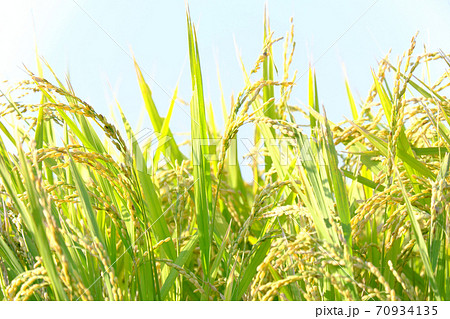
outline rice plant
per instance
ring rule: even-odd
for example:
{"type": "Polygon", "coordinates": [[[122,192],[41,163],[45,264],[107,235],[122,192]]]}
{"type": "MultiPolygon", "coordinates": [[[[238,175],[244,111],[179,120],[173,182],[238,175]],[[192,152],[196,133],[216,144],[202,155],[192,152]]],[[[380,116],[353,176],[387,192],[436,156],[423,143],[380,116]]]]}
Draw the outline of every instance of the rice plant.
{"type": "Polygon", "coordinates": [[[152,92],[136,61],[137,79],[153,129],[156,152],[149,152],[152,143],[142,143],[118,103],[122,124],[115,123],[77,96],[69,81],[61,81],[46,62],[38,62],[38,73],[1,94],[0,116],[0,297],[4,300],[399,300],[450,300],[449,234],[450,230],[449,154],[450,148],[450,103],[445,94],[450,84],[450,58],[442,52],[417,54],[415,36],[409,49],[393,64],[387,56],[372,73],[373,83],[365,101],[356,101],[346,81],[346,85],[352,117],[340,123],[331,123],[320,103],[318,84],[320,80],[311,67],[308,74],[307,105],[296,105],[290,97],[298,78],[290,69],[295,48],[293,25],[283,38],[276,38],[265,16],[263,48],[251,69],[242,68],[246,84],[227,109],[223,132],[216,129],[212,108],[205,100],[196,31],[187,11],[187,28],[192,86],[190,101],[191,131],[188,153],[183,153],[170,128],[171,115],[178,95],[176,89],[167,115],[161,116],[152,98],[152,92]],[[247,155],[251,163],[252,181],[243,178],[236,150],[237,134],[244,124],[253,126],[255,149],[247,155]],[[282,58],[274,56],[273,47],[285,43],[282,58]],[[422,70],[431,75],[430,69],[439,70],[438,78],[420,76],[422,70]],[[44,78],[44,69],[52,74],[52,79],[44,78]]]}

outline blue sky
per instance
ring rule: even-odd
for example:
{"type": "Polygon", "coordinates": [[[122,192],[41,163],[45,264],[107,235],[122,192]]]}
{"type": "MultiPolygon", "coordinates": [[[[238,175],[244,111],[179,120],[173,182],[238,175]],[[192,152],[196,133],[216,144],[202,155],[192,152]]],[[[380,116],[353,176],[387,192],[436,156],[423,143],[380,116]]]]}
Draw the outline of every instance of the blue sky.
{"type": "MultiPolygon", "coordinates": [[[[289,29],[290,16],[294,18],[297,47],[292,69],[297,69],[300,75],[306,71],[309,63],[313,63],[317,73],[320,96],[330,118],[337,121],[350,114],[345,91],[343,69],[345,64],[352,89],[357,96],[365,97],[371,84],[370,68],[375,68],[377,61],[391,49],[394,58],[409,48],[410,38],[419,30],[418,50],[426,43],[430,52],[439,49],[450,52],[450,41],[448,34],[450,27],[450,0],[380,0],[248,1],[222,1],[190,0],[189,4],[192,17],[198,28],[198,36],[206,95],[212,101],[219,124],[222,124],[217,81],[217,66],[219,66],[227,103],[232,92],[236,94],[243,88],[243,78],[236,56],[236,46],[249,70],[260,53],[262,42],[262,27],[264,4],[268,3],[271,26],[277,36],[283,36],[289,29]]],[[[35,71],[34,34],[41,55],[47,60],[61,78],[68,72],[78,95],[92,104],[101,113],[109,115],[113,93],[117,97],[130,121],[137,125],[143,107],[131,59],[131,49],[142,67],[154,94],[154,98],[162,116],[167,112],[171,95],[180,76],[180,98],[190,101],[189,67],[187,61],[187,39],[184,1],[170,1],[40,0],[15,0],[1,3],[0,8],[0,36],[2,43],[0,58],[0,79],[19,80],[26,76],[20,68],[23,63],[35,71]]],[[[174,132],[189,132],[189,107],[177,104],[171,126],[174,132]]],[[[299,81],[292,97],[294,102],[301,104],[307,99],[306,76],[299,81]]],[[[282,52],[281,42],[276,52],[282,52]]],[[[277,60],[281,62],[281,53],[277,60]]]]}

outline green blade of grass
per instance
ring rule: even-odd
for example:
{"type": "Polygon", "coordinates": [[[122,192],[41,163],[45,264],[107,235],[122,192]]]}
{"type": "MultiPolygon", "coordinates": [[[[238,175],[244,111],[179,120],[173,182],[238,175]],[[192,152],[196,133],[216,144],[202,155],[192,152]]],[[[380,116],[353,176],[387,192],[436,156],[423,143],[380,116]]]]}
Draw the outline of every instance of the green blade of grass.
{"type": "Polygon", "coordinates": [[[324,148],[327,155],[330,174],[336,203],[337,211],[339,215],[342,228],[348,249],[351,255],[352,253],[352,245],[351,228],[350,224],[351,216],[346,186],[343,179],[342,174],[338,166],[338,159],[337,152],[335,148],[333,136],[325,114],[325,119],[324,123],[325,129],[325,142],[326,144],[324,148]]]}
{"type": "Polygon", "coordinates": [[[87,222],[89,228],[92,234],[98,238],[103,245],[105,245],[104,238],[103,234],[100,231],[91,202],[89,195],[85,186],[85,184],[71,156],[69,156],[69,160],[71,172],[74,178],[74,180],[81,203],[82,207],[82,211],[87,222]]]}
{"type": "MultiPolygon", "coordinates": [[[[266,116],[273,119],[277,119],[278,117],[274,103],[275,102],[267,103],[274,98],[274,89],[273,85],[268,85],[263,88],[263,103],[265,106],[263,111],[266,116]]],[[[273,73],[274,65],[271,45],[265,53],[265,58],[263,62],[263,79],[266,81],[273,81],[273,73]]],[[[269,38],[271,32],[267,10],[266,6],[264,14],[264,44],[266,45],[269,38]]],[[[272,165],[272,159],[269,155],[264,157],[265,165],[265,171],[268,172],[272,165]]],[[[265,141],[266,148],[268,145],[269,141],[265,141]]],[[[270,129],[274,134],[274,131],[271,127],[270,129]]]]}
{"type": "MultiPolygon", "coordinates": [[[[396,155],[401,159],[420,174],[430,178],[435,179],[435,174],[428,169],[424,164],[416,159],[405,152],[400,152],[396,155]]],[[[380,138],[374,135],[352,122],[351,123],[378,149],[383,156],[388,156],[388,148],[387,143],[380,138]]]]}
{"type": "MultiPolygon", "coordinates": [[[[134,61],[135,69],[137,74],[139,86],[140,87],[142,96],[144,100],[146,109],[152,123],[155,132],[161,135],[164,124],[164,120],[160,116],[153,100],[152,93],[148,85],[145,80],[140,68],[135,59],[134,61]]],[[[177,145],[169,128],[167,128],[167,132],[164,136],[169,138],[165,142],[169,146],[170,152],[166,151],[166,147],[162,149],[165,156],[173,162],[178,161],[180,164],[184,157],[177,145]]],[[[172,98],[171,104],[175,104],[175,98],[172,98]]]]}
{"type": "Polygon", "coordinates": [[[355,120],[356,121],[359,117],[358,112],[353,95],[351,91],[349,82],[347,78],[346,77],[345,82],[346,90],[349,101],[349,102],[351,109],[353,120],[355,120]]]}
{"type": "Polygon", "coordinates": [[[195,205],[198,228],[202,265],[205,281],[209,281],[210,269],[210,227],[209,222],[212,209],[211,172],[209,163],[205,156],[203,144],[208,143],[207,129],[202,79],[199,55],[195,28],[191,21],[189,10],[187,10],[187,21],[190,63],[193,95],[191,102],[191,125],[192,153],[194,184],[195,205]]]}
{"type": "MultiPolygon", "coordinates": [[[[198,240],[198,236],[194,235],[185,246],[178,256],[174,262],[177,265],[182,267],[192,256],[192,254],[197,244],[198,240]]],[[[165,300],[169,293],[171,288],[172,288],[177,276],[179,275],[178,271],[174,269],[171,269],[170,273],[164,282],[163,286],[161,288],[161,300],[165,300]]]]}
{"type": "Polygon", "coordinates": [[[426,273],[428,277],[431,288],[437,300],[441,300],[440,292],[439,292],[434,273],[432,269],[431,264],[429,253],[424,239],[422,233],[422,231],[416,218],[414,214],[414,210],[409,199],[410,197],[406,191],[405,187],[399,176],[401,175],[396,167],[396,174],[398,177],[398,183],[401,189],[404,201],[405,201],[408,214],[409,218],[411,222],[411,226],[413,230],[414,236],[416,239],[419,251],[426,273]]]}
{"type": "Polygon", "coordinates": [[[236,288],[233,292],[232,300],[240,300],[247,290],[255,274],[256,274],[257,268],[259,266],[266,256],[268,251],[270,248],[272,241],[271,239],[266,239],[259,243],[258,247],[244,271],[236,288]]]}
{"type": "Polygon", "coordinates": [[[20,262],[16,256],[15,252],[12,250],[10,248],[1,236],[0,237],[0,256],[5,263],[7,264],[11,277],[13,278],[24,271],[24,269],[20,262]]]}
{"type": "MultiPolygon", "coordinates": [[[[444,207],[445,203],[437,203],[435,214],[437,214],[435,224],[430,225],[429,247],[431,267],[436,278],[439,292],[444,299],[446,299],[445,294],[446,285],[448,285],[448,279],[446,276],[446,271],[448,271],[448,256],[446,256],[447,242],[447,238],[445,234],[445,229],[447,214],[444,207]]],[[[450,168],[450,156],[448,152],[444,158],[438,175],[436,181],[437,187],[440,188],[444,183],[449,174],[450,168]]]]}
{"type": "Polygon", "coordinates": [[[43,222],[43,216],[42,207],[39,202],[39,196],[37,193],[32,177],[34,174],[30,165],[27,160],[23,151],[21,145],[17,145],[20,160],[21,170],[25,179],[24,183],[30,203],[30,208],[28,209],[19,199],[9,180],[9,175],[2,162],[0,165],[0,174],[3,181],[3,184],[12,198],[27,227],[32,233],[38,249],[49,276],[52,287],[58,300],[68,300],[67,296],[64,290],[63,285],[57,271],[52,255],[46,233],[45,226],[43,222]]]}

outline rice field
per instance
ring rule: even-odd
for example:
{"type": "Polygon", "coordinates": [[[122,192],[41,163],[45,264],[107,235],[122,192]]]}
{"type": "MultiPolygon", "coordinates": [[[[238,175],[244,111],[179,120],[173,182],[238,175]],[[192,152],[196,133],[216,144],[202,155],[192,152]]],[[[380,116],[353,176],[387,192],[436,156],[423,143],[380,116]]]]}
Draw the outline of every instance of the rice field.
{"type": "Polygon", "coordinates": [[[241,67],[246,84],[228,107],[223,102],[225,127],[220,131],[215,124],[213,108],[205,99],[195,25],[187,12],[187,31],[192,93],[189,99],[191,122],[189,152],[183,152],[170,127],[171,116],[178,96],[176,89],[167,114],[160,114],[152,98],[152,91],[136,61],[135,66],[140,90],[152,127],[152,140],[142,142],[119,105],[120,120],[97,113],[95,108],[76,95],[69,81],[60,80],[47,63],[39,61],[35,73],[0,95],[0,299],[5,300],[280,300],[450,300],[449,236],[450,232],[450,103],[446,93],[450,84],[450,57],[443,52],[418,52],[415,36],[401,57],[386,56],[373,71],[361,70],[374,80],[365,100],[356,100],[347,81],[348,105],[353,117],[338,124],[328,120],[318,92],[320,81],[311,67],[308,74],[307,105],[296,105],[290,95],[300,75],[290,68],[295,49],[294,26],[281,38],[272,31],[266,16],[261,52],[255,52],[255,64],[241,67]],[[239,130],[245,125],[252,127],[255,148],[247,156],[251,164],[252,180],[244,179],[236,148],[239,130]],[[273,46],[283,46],[283,56],[273,56],[273,46]]]}

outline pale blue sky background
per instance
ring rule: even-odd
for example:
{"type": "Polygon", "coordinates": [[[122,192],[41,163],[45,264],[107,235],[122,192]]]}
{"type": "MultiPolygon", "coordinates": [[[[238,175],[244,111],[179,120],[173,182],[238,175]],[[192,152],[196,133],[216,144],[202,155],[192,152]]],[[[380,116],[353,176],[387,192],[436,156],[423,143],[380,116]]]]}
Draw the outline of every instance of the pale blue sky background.
{"type": "MultiPolygon", "coordinates": [[[[77,95],[89,102],[101,113],[108,115],[114,92],[132,123],[136,125],[143,106],[130,56],[131,48],[146,74],[147,79],[154,93],[154,98],[162,116],[167,112],[170,98],[181,73],[180,98],[190,100],[190,80],[187,59],[187,42],[185,12],[185,2],[173,0],[164,1],[48,0],[22,0],[10,1],[0,0],[0,79],[19,80],[26,76],[19,68],[23,63],[35,71],[34,40],[35,33],[40,54],[45,57],[62,79],[68,70],[77,95]]],[[[268,2],[271,24],[276,36],[283,36],[289,29],[289,17],[294,17],[297,47],[292,69],[298,69],[300,76],[307,70],[309,61],[315,62],[320,96],[330,118],[337,121],[350,114],[345,91],[342,63],[345,64],[352,88],[355,94],[365,98],[371,83],[370,68],[392,48],[394,58],[408,48],[410,39],[418,29],[421,33],[418,42],[419,50],[425,42],[431,52],[440,48],[450,53],[450,2],[446,0],[348,0],[272,1],[268,2]]],[[[212,100],[218,121],[222,124],[216,66],[219,66],[227,103],[232,92],[236,94],[243,88],[243,79],[237,59],[234,38],[248,70],[253,66],[262,46],[262,22],[265,1],[223,1],[189,0],[191,16],[197,25],[202,67],[207,97],[212,100]]],[[[177,104],[171,125],[173,132],[186,132],[190,130],[189,107],[177,104]]],[[[305,78],[297,83],[292,99],[300,104],[307,99],[305,78]]],[[[276,52],[281,52],[283,45],[279,44],[276,52]]]]}

